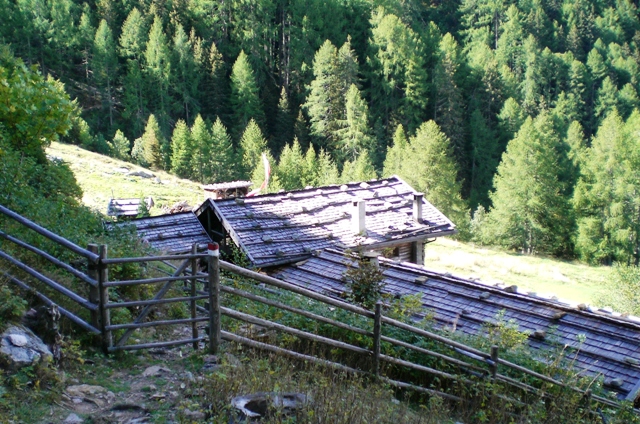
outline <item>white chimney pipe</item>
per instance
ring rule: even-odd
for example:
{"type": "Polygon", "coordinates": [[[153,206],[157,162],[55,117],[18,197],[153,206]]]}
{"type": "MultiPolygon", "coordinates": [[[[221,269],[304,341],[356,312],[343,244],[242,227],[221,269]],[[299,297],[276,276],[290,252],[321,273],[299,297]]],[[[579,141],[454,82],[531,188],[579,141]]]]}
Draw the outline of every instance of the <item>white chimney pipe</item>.
{"type": "Polygon", "coordinates": [[[362,234],[366,229],[365,219],[366,215],[365,207],[366,201],[361,199],[359,200],[355,200],[351,203],[353,203],[352,221],[353,231],[357,234],[362,234]]]}
{"type": "Polygon", "coordinates": [[[421,222],[422,218],[423,196],[425,195],[422,193],[414,193],[413,196],[413,217],[414,221],[419,222],[421,222]]]}

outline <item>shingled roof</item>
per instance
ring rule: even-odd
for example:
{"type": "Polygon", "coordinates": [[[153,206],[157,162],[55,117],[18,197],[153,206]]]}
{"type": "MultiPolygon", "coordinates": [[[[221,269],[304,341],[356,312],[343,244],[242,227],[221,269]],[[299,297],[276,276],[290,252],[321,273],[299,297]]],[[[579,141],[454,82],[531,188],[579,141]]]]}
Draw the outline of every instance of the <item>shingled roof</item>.
{"type": "Polygon", "coordinates": [[[139,237],[149,243],[154,249],[171,254],[177,254],[189,252],[194,243],[203,248],[212,241],[193,212],[185,212],[181,213],[171,214],[144,218],[134,219],[126,222],[115,224],[119,226],[134,225],[139,237]]]}
{"type": "Polygon", "coordinates": [[[422,199],[422,219],[418,222],[412,218],[414,189],[396,176],[386,179],[341,185],[336,185],[237,199],[206,200],[195,212],[198,216],[208,208],[214,209],[217,218],[234,241],[244,252],[255,267],[265,267],[292,262],[308,256],[314,250],[337,246],[354,248],[358,246],[366,246],[372,249],[382,248],[403,242],[415,241],[456,233],[455,225],[429,202],[422,199]],[[366,200],[366,232],[357,234],[352,227],[353,201],[366,200]]]}
{"type": "MultiPolygon", "coordinates": [[[[529,344],[533,349],[552,349],[560,346],[579,347],[579,339],[584,337],[584,342],[579,349],[569,354],[577,370],[582,370],[589,375],[603,375],[606,384],[612,382],[608,388],[618,393],[619,398],[633,400],[637,399],[640,386],[640,319],[590,309],[532,295],[513,293],[513,288],[502,289],[477,282],[432,272],[410,263],[396,263],[380,258],[380,265],[384,275],[385,291],[394,295],[411,295],[422,293],[423,306],[432,312],[437,326],[467,335],[482,334],[484,324],[495,322],[496,315],[501,311],[505,311],[504,319],[517,321],[520,331],[530,331],[529,344]],[[543,332],[554,335],[547,338],[543,332]]],[[[346,290],[342,277],[349,263],[354,263],[354,259],[337,250],[329,249],[315,254],[307,260],[272,271],[272,275],[287,282],[324,294],[338,296],[346,290]]]]}

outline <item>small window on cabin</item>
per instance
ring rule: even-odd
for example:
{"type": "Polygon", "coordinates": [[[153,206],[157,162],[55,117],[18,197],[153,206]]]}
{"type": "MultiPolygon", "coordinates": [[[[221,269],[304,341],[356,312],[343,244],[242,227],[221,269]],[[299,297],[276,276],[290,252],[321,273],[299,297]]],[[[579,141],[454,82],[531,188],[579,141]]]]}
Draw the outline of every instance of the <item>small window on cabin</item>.
{"type": "Polygon", "coordinates": [[[382,253],[384,257],[390,259],[394,258],[398,258],[400,255],[400,251],[399,247],[391,247],[384,249],[382,253]]]}

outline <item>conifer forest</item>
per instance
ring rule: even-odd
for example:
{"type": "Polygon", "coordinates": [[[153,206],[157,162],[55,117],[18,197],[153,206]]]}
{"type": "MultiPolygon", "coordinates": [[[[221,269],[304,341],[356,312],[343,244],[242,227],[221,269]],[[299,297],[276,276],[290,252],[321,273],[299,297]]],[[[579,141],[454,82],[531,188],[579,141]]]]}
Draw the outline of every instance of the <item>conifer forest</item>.
{"type": "MultiPolygon", "coordinates": [[[[62,141],[207,184],[241,179],[260,184],[265,178],[263,155],[268,158],[272,169],[268,192],[399,175],[457,224],[461,238],[533,254],[546,254],[598,263],[639,264],[640,251],[640,22],[636,1],[622,0],[93,0],[0,0],[0,114],[10,115],[12,104],[30,95],[25,68],[42,75],[41,86],[60,90],[34,104],[34,108],[54,107],[61,96],[71,100],[69,130],[59,131],[62,141]]],[[[24,125],[1,120],[0,135],[6,149],[28,151],[29,141],[14,135],[26,132],[24,125]]]]}

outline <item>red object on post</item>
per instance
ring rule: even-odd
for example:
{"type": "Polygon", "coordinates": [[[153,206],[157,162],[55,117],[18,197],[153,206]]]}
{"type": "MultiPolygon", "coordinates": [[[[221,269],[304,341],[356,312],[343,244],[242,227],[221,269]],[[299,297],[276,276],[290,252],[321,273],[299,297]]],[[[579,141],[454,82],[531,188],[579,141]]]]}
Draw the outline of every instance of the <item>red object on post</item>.
{"type": "Polygon", "coordinates": [[[219,257],[220,252],[219,251],[219,245],[216,243],[208,243],[208,253],[210,256],[219,257]]]}

